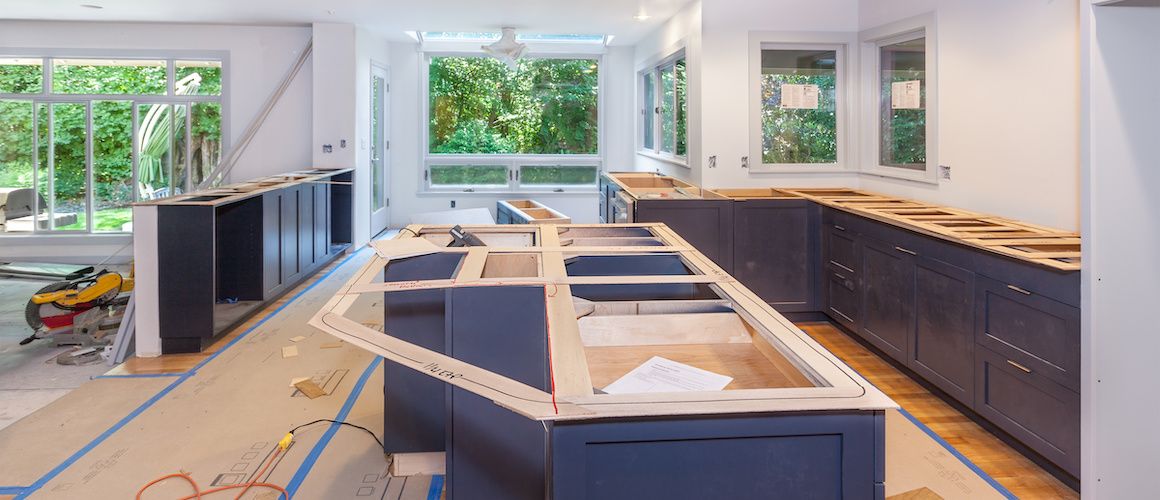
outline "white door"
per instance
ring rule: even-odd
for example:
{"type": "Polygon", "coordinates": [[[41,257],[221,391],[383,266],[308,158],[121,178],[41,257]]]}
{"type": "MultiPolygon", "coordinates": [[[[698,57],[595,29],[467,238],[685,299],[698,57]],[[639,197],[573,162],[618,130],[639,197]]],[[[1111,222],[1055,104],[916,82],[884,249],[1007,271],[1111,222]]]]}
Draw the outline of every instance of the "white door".
{"type": "Polygon", "coordinates": [[[370,125],[371,137],[369,150],[371,171],[370,179],[371,199],[370,235],[376,235],[388,227],[389,218],[388,214],[390,202],[389,197],[389,150],[390,146],[389,135],[389,81],[387,68],[372,63],[370,110],[370,125]]]}

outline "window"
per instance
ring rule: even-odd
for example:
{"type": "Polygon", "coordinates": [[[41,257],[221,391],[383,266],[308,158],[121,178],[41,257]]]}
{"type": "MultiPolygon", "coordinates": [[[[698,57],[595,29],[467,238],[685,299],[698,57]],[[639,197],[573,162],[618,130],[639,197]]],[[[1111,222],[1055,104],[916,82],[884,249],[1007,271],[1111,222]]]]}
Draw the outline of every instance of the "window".
{"type": "Polygon", "coordinates": [[[222,62],[218,59],[193,60],[114,58],[21,57],[0,57],[0,206],[0,234],[25,232],[54,233],[127,232],[131,230],[131,202],[168,196],[195,189],[217,164],[222,152],[222,62]]]}
{"type": "Polygon", "coordinates": [[[495,58],[458,55],[428,57],[427,74],[428,112],[425,190],[496,191],[549,188],[556,191],[579,188],[594,189],[599,168],[599,57],[557,58],[522,58],[513,70],[495,58]]]}
{"type": "Polygon", "coordinates": [[[862,170],[871,174],[937,184],[937,112],[937,70],[935,43],[937,36],[933,15],[923,15],[865,31],[861,34],[862,94],[862,170]]]}
{"type": "Polygon", "coordinates": [[[836,50],[798,50],[764,49],[761,53],[760,98],[761,161],[763,165],[776,164],[834,164],[838,163],[837,90],[837,66],[838,54],[836,50]]]}
{"type": "Polygon", "coordinates": [[[683,164],[687,155],[687,85],[686,62],[682,52],[640,74],[641,87],[641,152],[674,160],[683,164]]]}
{"type": "Polygon", "coordinates": [[[920,37],[880,46],[879,54],[879,165],[916,170],[926,170],[926,72],[925,37],[920,37]]]}

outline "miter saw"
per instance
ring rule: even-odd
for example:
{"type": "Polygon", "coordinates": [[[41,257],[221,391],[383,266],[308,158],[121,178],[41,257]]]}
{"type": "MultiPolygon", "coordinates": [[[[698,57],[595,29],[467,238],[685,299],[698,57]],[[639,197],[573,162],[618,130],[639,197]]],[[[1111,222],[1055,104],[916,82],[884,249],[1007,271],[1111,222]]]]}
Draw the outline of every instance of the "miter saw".
{"type": "Polygon", "coordinates": [[[79,345],[85,347],[110,343],[115,335],[123,317],[128,298],[127,292],[133,290],[133,278],[105,270],[94,272],[89,268],[90,274],[71,276],[66,280],[53,283],[39,290],[26,305],[26,320],[35,333],[19,343],[24,345],[43,338],[53,338],[58,345],[79,345]]]}

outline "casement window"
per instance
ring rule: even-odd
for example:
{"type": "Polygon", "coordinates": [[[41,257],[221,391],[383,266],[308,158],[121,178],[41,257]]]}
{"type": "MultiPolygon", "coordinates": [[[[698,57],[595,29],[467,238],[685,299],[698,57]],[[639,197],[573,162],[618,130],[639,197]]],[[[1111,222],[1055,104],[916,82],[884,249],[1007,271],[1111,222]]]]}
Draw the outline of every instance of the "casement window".
{"type": "Polygon", "coordinates": [[[217,164],[223,148],[223,99],[225,94],[222,56],[172,58],[128,55],[115,57],[57,57],[40,54],[0,55],[0,208],[1,233],[110,233],[131,231],[131,203],[188,192],[204,180],[217,164]]]}
{"type": "Polygon", "coordinates": [[[686,61],[682,51],[667,58],[659,64],[639,73],[641,107],[640,112],[640,153],[683,164],[687,164],[687,127],[688,99],[686,61]]]}
{"type": "Polygon", "coordinates": [[[863,95],[863,171],[879,175],[932,183],[936,182],[937,148],[937,76],[935,58],[935,26],[932,16],[920,16],[862,33],[863,95]]]}

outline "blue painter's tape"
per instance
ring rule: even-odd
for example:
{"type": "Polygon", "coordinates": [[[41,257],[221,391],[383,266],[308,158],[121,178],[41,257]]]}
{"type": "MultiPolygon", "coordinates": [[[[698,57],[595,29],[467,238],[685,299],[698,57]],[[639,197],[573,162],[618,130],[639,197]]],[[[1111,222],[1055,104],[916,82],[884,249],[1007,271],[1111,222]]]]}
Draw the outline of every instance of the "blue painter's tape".
{"type": "Polygon", "coordinates": [[[112,435],[153,405],[174,389],[195,375],[198,369],[231,347],[269,319],[280,312],[300,297],[323,281],[352,259],[367,249],[363,248],[343,259],[340,263],[304,289],[295,294],[284,304],[264,317],[258,322],[187,372],[177,375],[177,379],[116,423],[48,472],[34,483],[17,493],[16,499],[21,500],[38,490],[112,435]]]}
{"type": "Polygon", "coordinates": [[[900,407],[899,412],[913,423],[917,427],[942,446],[950,453],[960,460],[964,464],[987,482],[999,492],[1007,498],[1013,500],[1017,500],[1017,497],[976,465],[968,458],[962,454],[928,427],[904,409],[900,407]]]}
{"type": "Polygon", "coordinates": [[[11,495],[21,494],[26,487],[22,486],[0,486],[0,494],[11,495]]]}
{"type": "Polygon", "coordinates": [[[432,476],[427,498],[427,500],[439,500],[441,497],[444,484],[444,475],[435,475],[432,476]]]}
{"type": "Polygon", "coordinates": [[[103,375],[92,377],[94,379],[105,379],[128,378],[155,378],[178,377],[190,374],[190,372],[181,372],[179,373],[169,373],[147,374],[125,374],[103,375]]]}
{"type": "MultiPolygon", "coordinates": [[[[296,494],[302,483],[335,434],[342,425],[338,423],[331,423],[328,429],[310,451],[285,488],[291,497],[296,494]]],[[[377,356],[364,371],[352,389],[344,404],[333,419],[339,422],[345,421],[369,378],[380,364],[383,358],[377,356]]]]}

